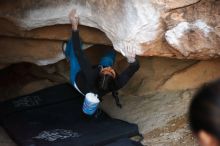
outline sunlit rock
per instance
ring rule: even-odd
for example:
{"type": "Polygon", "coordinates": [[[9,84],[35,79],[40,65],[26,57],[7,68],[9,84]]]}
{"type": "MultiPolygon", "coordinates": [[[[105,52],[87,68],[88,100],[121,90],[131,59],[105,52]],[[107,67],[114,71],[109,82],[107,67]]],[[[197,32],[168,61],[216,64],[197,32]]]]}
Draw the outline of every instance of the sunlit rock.
{"type": "MultiPolygon", "coordinates": [[[[124,1],[118,0],[59,0],[51,1],[45,0],[40,2],[32,0],[18,0],[12,5],[10,1],[0,1],[0,18],[5,21],[12,22],[17,25],[19,29],[23,29],[23,32],[7,28],[6,31],[0,32],[0,34],[4,36],[9,34],[9,36],[43,39],[67,40],[71,31],[69,26],[58,26],[61,24],[69,24],[68,15],[71,9],[76,9],[79,16],[81,25],[92,27],[99,29],[101,32],[94,31],[86,31],[86,33],[81,33],[83,37],[87,36],[84,42],[88,42],[96,44],[112,44],[117,51],[120,52],[129,47],[133,49],[135,54],[143,56],[161,56],[184,59],[205,59],[218,57],[220,53],[219,47],[220,33],[219,25],[220,19],[219,14],[220,4],[218,1],[208,0],[188,0],[178,1],[170,0],[166,1],[162,0],[128,0],[124,1]]],[[[81,29],[82,31],[86,29],[81,29]]]]}

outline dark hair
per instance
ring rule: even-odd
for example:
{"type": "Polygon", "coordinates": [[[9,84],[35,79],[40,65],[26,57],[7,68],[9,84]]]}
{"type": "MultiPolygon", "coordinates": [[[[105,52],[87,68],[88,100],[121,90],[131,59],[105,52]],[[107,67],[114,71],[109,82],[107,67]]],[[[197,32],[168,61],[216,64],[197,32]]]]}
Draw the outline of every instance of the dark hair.
{"type": "Polygon", "coordinates": [[[112,86],[114,82],[114,80],[112,76],[107,74],[104,74],[100,73],[98,80],[98,86],[99,90],[106,91],[111,91],[112,90],[112,86]]]}
{"type": "Polygon", "coordinates": [[[218,139],[220,139],[220,80],[217,80],[217,81],[206,84],[198,91],[192,100],[191,103],[189,110],[189,121],[190,127],[193,132],[197,133],[202,130],[203,130],[214,136],[218,139]]]}

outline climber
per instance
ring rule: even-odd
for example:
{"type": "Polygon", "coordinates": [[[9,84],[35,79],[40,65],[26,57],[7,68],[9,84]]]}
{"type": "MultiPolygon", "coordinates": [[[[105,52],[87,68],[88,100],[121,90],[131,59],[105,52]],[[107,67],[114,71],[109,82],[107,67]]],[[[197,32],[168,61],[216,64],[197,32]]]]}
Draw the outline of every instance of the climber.
{"type": "Polygon", "coordinates": [[[220,144],[220,80],[218,80],[204,85],[197,93],[192,100],[189,110],[189,122],[191,129],[195,135],[198,139],[201,146],[219,146],[220,144]]]}
{"type": "Polygon", "coordinates": [[[120,74],[118,75],[112,67],[114,63],[116,54],[115,50],[112,50],[102,57],[100,63],[96,66],[92,66],[81,48],[81,44],[79,36],[78,25],[79,18],[78,17],[75,10],[72,10],[69,15],[69,18],[72,25],[72,35],[71,39],[67,43],[67,44],[63,46],[63,50],[66,57],[70,62],[70,77],[71,83],[84,97],[88,93],[92,93],[98,96],[98,99],[101,99],[106,93],[112,92],[112,94],[115,99],[117,106],[121,107],[121,105],[118,98],[117,91],[118,90],[123,87],[139,68],[139,63],[135,56],[128,58],[129,64],[127,68],[120,74]]]}

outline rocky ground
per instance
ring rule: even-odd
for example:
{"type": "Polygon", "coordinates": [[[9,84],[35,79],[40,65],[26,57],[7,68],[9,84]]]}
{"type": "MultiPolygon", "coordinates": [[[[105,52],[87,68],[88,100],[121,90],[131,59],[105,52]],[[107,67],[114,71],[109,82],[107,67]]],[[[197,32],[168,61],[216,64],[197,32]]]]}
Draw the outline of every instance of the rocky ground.
{"type": "Polygon", "coordinates": [[[187,119],[187,111],[189,102],[194,92],[195,91],[189,90],[185,91],[165,92],[158,92],[152,93],[148,95],[142,96],[122,96],[121,100],[123,105],[123,109],[119,109],[114,105],[114,101],[110,97],[106,97],[103,103],[103,109],[113,117],[131,122],[137,123],[141,132],[144,136],[144,140],[142,142],[144,145],[151,146],[196,146],[196,143],[190,132],[188,128],[187,119]]]}

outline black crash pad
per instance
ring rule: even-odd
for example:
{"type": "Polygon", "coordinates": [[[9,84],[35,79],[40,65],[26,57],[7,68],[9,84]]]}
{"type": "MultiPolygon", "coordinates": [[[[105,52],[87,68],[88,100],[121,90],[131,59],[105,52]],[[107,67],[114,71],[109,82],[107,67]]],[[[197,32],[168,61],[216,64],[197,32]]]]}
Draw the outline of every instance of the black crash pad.
{"type": "Polygon", "coordinates": [[[84,97],[83,97],[69,84],[63,84],[47,88],[33,93],[0,103],[0,120],[1,124],[8,133],[11,138],[20,146],[96,146],[109,144],[121,138],[127,138],[132,136],[139,135],[138,129],[137,125],[129,123],[109,117],[107,114],[100,110],[92,117],[88,117],[83,114],[81,109],[84,97]]]}
{"type": "Polygon", "coordinates": [[[139,142],[138,142],[131,140],[128,138],[124,138],[120,139],[116,141],[106,145],[104,146],[144,146],[139,142]]]}

